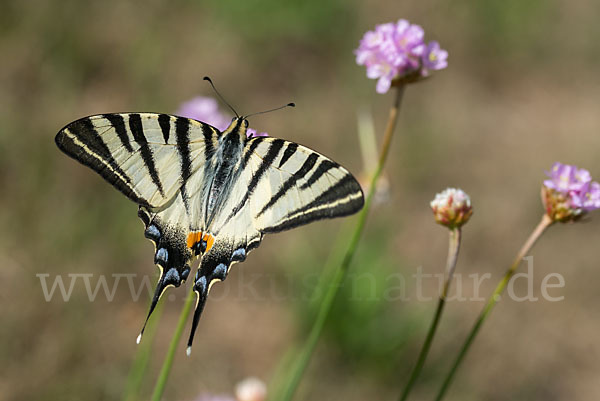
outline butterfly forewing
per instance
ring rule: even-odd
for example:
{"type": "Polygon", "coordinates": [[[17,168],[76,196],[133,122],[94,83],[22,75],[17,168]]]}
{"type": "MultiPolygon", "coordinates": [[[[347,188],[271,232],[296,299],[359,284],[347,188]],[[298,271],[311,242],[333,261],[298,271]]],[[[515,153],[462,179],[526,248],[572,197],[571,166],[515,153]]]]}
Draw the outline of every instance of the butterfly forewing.
{"type": "Polygon", "coordinates": [[[124,113],[99,115],[83,118],[68,125],[60,131],[56,137],[57,146],[67,154],[96,171],[123,193],[136,203],[152,208],[158,208],[170,201],[192,173],[200,168],[205,162],[205,151],[208,147],[213,148],[219,131],[209,125],[192,120],[163,114],[145,113],[124,113]]]}
{"type": "Polygon", "coordinates": [[[275,232],[293,228],[323,218],[330,218],[352,214],[359,210],[363,204],[363,195],[360,186],[347,170],[324,156],[304,146],[279,139],[258,137],[247,142],[239,164],[240,174],[218,216],[209,229],[215,234],[218,243],[220,237],[233,238],[233,243],[237,246],[253,243],[247,239],[259,238],[263,233],[275,232]]]}
{"type": "Polygon", "coordinates": [[[265,177],[259,182],[258,194],[268,193],[269,196],[257,196],[252,198],[251,205],[256,226],[262,233],[275,232],[289,229],[321,219],[349,215],[361,209],[363,205],[363,195],[360,185],[346,169],[324,156],[304,146],[291,142],[266,137],[256,148],[250,158],[250,164],[253,169],[258,169],[268,155],[276,146],[278,140],[283,142],[281,148],[265,172],[265,177]]]}

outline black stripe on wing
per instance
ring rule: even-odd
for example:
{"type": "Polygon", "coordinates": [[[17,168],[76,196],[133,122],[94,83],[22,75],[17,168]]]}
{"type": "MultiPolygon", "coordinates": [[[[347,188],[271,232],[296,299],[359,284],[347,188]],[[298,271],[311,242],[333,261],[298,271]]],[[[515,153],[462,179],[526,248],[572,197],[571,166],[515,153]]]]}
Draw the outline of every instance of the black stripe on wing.
{"type": "Polygon", "coordinates": [[[273,206],[274,206],[277,201],[284,196],[296,185],[297,181],[305,177],[313,168],[319,156],[317,153],[311,153],[306,159],[302,166],[290,177],[286,181],[280,188],[278,191],[263,208],[257,215],[257,217],[261,216],[265,212],[273,206]]]}
{"type": "Polygon", "coordinates": [[[205,160],[208,160],[207,161],[211,159],[215,151],[215,144],[213,143],[213,139],[214,137],[213,132],[207,129],[203,129],[203,133],[205,142],[205,156],[206,154],[205,160]]]}
{"type": "Polygon", "coordinates": [[[134,152],[130,142],[127,132],[124,119],[122,115],[118,114],[104,114],[103,117],[109,121],[115,130],[122,144],[128,152],[134,152]]]}
{"type": "Polygon", "coordinates": [[[322,176],[330,170],[334,168],[339,168],[340,166],[336,163],[332,161],[327,159],[323,159],[319,164],[315,170],[304,184],[299,188],[302,190],[308,188],[318,181],[322,176]]]}
{"type": "Polygon", "coordinates": [[[181,193],[186,209],[189,215],[189,199],[186,187],[186,183],[192,174],[191,168],[192,166],[189,134],[190,124],[190,120],[186,118],[178,117],[175,122],[176,143],[180,158],[182,177],[181,176],[182,182],[181,193]]]}
{"type": "Polygon", "coordinates": [[[170,137],[170,133],[171,129],[170,124],[171,117],[169,115],[165,114],[160,114],[158,118],[159,125],[161,129],[162,135],[163,133],[164,143],[167,144],[168,142],[170,137]]]}
{"type": "Polygon", "coordinates": [[[178,151],[180,157],[182,177],[183,182],[186,182],[192,174],[191,169],[191,157],[189,132],[190,124],[190,120],[183,118],[177,118],[175,123],[176,143],[178,151]]]}
{"type": "MultiPolygon", "coordinates": [[[[280,139],[276,139],[269,143],[271,144],[257,170],[252,177],[245,194],[239,203],[232,211],[228,219],[229,220],[237,214],[244,206],[256,188],[259,182],[263,177],[279,154],[284,145],[285,141],[280,139]]],[[[241,168],[244,168],[247,163],[247,159],[252,155],[254,142],[245,153],[241,168]]]]}
{"type": "Polygon", "coordinates": [[[86,117],[71,123],[62,129],[55,137],[55,141],[59,149],[69,156],[99,173],[106,180],[130,199],[141,205],[149,206],[146,200],[142,199],[139,194],[135,190],[130,177],[121,169],[114,159],[108,147],[99,134],[91,121],[90,117],[86,117]]]}
{"type": "Polygon", "coordinates": [[[291,142],[290,142],[286,148],[282,157],[279,163],[279,168],[282,168],[285,163],[291,158],[297,150],[299,145],[297,143],[291,142]]]}
{"type": "Polygon", "coordinates": [[[140,153],[143,161],[151,177],[152,181],[159,191],[160,194],[164,197],[165,195],[161,180],[160,179],[155,164],[154,156],[144,133],[142,121],[140,114],[129,114],[129,127],[136,142],[140,147],[140,153]]]}
{"type": "Polygon", "coordinates": [[[348,174],[331,187],[330,187],[308,204],[290,212],[282,219],[274,225],[262,228],[262,233],[271,233],[283,231],[321,219],[345,216],[355,213],[363,207],[364,203],[364,199],[361,187],[352,175],[348,174]]]}
{"type": "Polygon", "coordinates": [[[244,151],[242,162],[240,166],[240,171],[244,169],[248,163],[249,160],[251,156],[252,156],[256,149],[264,139],[266,137],[256,137],[249,140],[250,144],[247,150],[244,151]]]}

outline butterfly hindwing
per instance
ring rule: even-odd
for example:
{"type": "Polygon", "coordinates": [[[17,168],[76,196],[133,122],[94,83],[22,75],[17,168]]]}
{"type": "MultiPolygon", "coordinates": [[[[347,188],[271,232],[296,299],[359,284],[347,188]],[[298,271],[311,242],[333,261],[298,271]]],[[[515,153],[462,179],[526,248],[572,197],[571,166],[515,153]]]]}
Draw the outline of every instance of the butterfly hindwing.
{"type": "Polygon", "coordinates": [[[155,246],[154,262],[159,268],[160,274],[152,301],[143,327],[140,336],[143,334],[147,322],[164,292],[169,286],[178,287],[187,280],[191,269],[190,265],[194,256],[191,251],[186,245],[187,219],[180,196],[178,195],[177,200],[168,207],[174,209],[178,206],[184,211],[178,215],[152,212],[142,206],[139,207],[138,215],[144,224],[145,229],[144,233],[145,237],[151,240],[155,246]]]}

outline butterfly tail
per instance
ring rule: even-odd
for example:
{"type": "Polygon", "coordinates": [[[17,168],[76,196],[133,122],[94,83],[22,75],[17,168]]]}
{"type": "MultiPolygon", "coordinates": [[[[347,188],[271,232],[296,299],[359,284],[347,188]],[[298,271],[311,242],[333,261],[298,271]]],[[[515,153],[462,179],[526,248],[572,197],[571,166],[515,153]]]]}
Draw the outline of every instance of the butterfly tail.
{"type": "Polygon", "coordinates": [[[191,354],[191,349],[195,333],[203,310],[207,299],[209,289],[209,285],[207,281],[206,276],[202,276],[196,280],[193,289],[197,297],[196,302],[190,335],[188,341],[186,352],[188,356],[191,354]]]}
{"type": "Polygon", "coordinates": [[[188,356],[191,354],[191,348],[193,341],[195,332],[210,290],[212,285],[216,282],[222,281],[226,278],[230,262],[230,259],[227,253],[221,251],[226,248],[226,244],[221,243],[216,245],[214,251],[203,256],[200,267],[196,275],[193,289],[197,296],[197,300],[193,318],[191,331],[186,352],[188,356]]]}
{"type": "Polygon", "coordinates": [[[154,311],[160,299],[168,287],[172,286],[178,288],[188,275],[190,270],[188,266],[184,267],[180,275],[177,269],[171,268],[164,274],[165,269],[161,266],[161,275],[158,281],[151,303],[150,308],[142,329],[137,339],[138,344],[140,342],[150,317],[154,311]]]}

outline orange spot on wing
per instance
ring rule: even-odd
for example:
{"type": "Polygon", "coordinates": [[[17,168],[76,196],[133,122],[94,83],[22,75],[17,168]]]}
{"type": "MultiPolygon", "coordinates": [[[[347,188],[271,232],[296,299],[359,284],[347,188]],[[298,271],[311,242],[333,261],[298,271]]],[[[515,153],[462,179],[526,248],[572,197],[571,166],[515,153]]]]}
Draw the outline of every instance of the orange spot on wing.
{"type": "Polygon", "coordinates": [[[214,243],[214,238],[211,234],[205,233],[201,231],[195,231],[189,233],[186,240],[187,247],[191,249],[197,244],[201,242],[206,242],[206,248],[204,251],[204,253],[208,252],[212,247],[214,243]]]}
{"type": "Polygon", "coordinates": [[[188,248],[192,248],[197,242],[199,242],[202,237],[202,233],[201,231],[197,231],[195,232],[190,232],[187,237],[187,246],[188,248]]]}
{"type": "Polygon", "coordinates": [[[203,234],[205,235],[201,238],[207,243],[206,251],[204,252],[208,252],[212,247],[214,243],[214,238],[212,235],[208,234],[203,234]]]}

